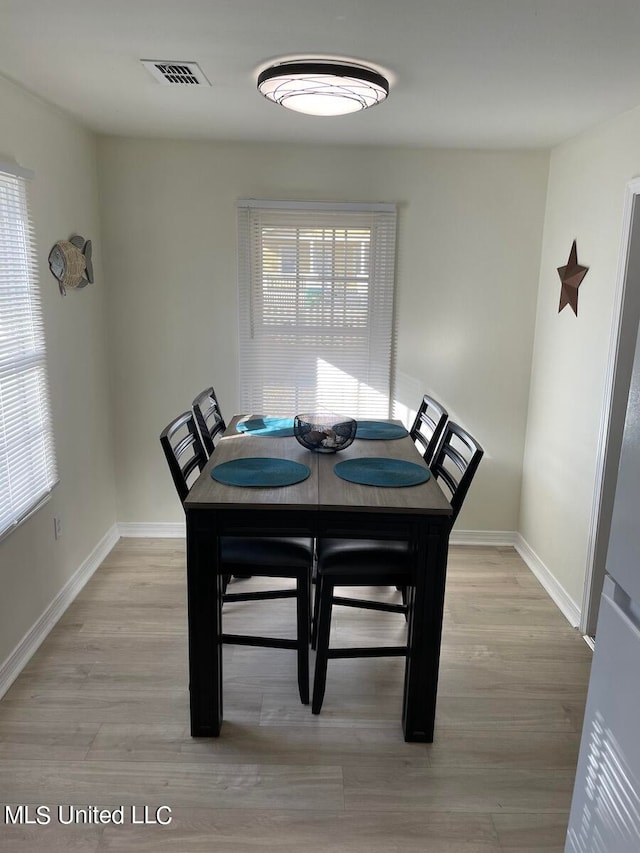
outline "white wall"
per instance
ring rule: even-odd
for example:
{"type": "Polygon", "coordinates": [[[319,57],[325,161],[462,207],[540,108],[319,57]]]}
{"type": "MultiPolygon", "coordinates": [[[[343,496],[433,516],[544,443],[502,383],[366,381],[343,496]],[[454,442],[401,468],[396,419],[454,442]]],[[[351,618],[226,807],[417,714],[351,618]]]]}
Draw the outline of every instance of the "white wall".
{"type": "Polygon", "coordinates": [[[577,605],[582,598],[595,470],[595,459],[605,383],[625,186],[640,170],[640,109],[629,113],[552,151],[545,211],[549,158],[545,153],[215,144],[105,138],[97,142],[77,123],[0,78],[0,159],[13,159],[36,172],[33,196],[61,483],[49,503],[0,545],[0,665],[117,520],[140,523],[178,521],[182,518],[159,447],[158,432],[204,386],[214,381],[227,414],[236,410],[237,337],[235,201],[244,197],[333,200],[396,201],[399,205],[396,390],[396,412],[408,419],[423,391],[434,393],[480,440],[488,451],[457,528],[488,531],[517,529],[577,605]],[[93,239],[96,284],[61,299],[46,262],[51,244],[75,231],[93,239]],[[580,290],[578,319],[567,309],[558,315],[559,285],[556,268],[566,262],[572,239],[578,240],[579,260],[591,268],[580,290]],[[53,541],[53,515],[62,517],[63,538],[53,541]]]}
{"type": "Polygon", "coordinates": [[[457,528],[514,531],[517,525],[548,154],[537,152],[474,152],[288,145],[216,144],[103,138],[98,142],[105,267],[110,286],[110,356],[113,366],[118,520],[135,523],[181,521],[182,515],[157,438],[164,424],[188,407],[199,390],[214,383],[226,415],[237,410],[236,200],[240,198],[259,198],[398,202],[399,232],[397,275],[397,411],[415,410],[423,392],[431,392],[485,445],[486,455],[457,528]]]}
{"type": "Polygon", "coordinates": [[[521,530],[523,537],[577,605],[581,605],[589,544],[589,529],[595,483],[598,440],[604,398],[621,233],[624,194],[627,183],[640,172],[640,109],[636,109],[555,149],[551,155],[549,185],[545,217],[522,495],[521,530]],[[578,261],[590,268],[579,289],[578,317],[567,307],[558,315],[560,284],[556,268],[566,264],[573,239],[577,239],[578,261]]]}
{"type": "Polygon", "coordinates": [[[95,142],[93,136],[61,114],[0,78],[0,160],[14,161],[34,171],[32,196],[52,398],[53,419],[60,480],[50,501],[0,544],[0,674],[2,665],[115,522],[115,500],[106,357],[106,286],[101,266],[102,250],[99,228],[95,142]],[[51,246],[59,239],[67,239],[74,231],[93,240],[95,284],[62,297],[46,263],[51,246]],[[61,516],[63,532],[58,542],[54,538],[53,515],[61,516]]]}

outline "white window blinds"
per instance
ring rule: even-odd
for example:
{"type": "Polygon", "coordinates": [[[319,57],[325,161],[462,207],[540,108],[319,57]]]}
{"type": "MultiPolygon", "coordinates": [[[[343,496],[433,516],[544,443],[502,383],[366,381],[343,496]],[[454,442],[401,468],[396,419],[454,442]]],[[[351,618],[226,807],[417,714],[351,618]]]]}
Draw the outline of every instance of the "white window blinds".
{"type": "Polygon", "coordinates": [[[290,415],[322,409],[351,416],[388,417],[390,412],[391,370],[394,343],[393,322],[396,216],[395,205],[349,205],[341,204],[250,201],[239,202],[240,403],[244,413],[290,415]]]}
{"type": "Polygon", "coordinates": [[[18,167],[0,163],[0,537],[18,524],[48,495],[57,480],[57,472],[51,425],[43,325],[34,248],[34,240],[28,202],[27,184],[30,173],[18,167]]]}

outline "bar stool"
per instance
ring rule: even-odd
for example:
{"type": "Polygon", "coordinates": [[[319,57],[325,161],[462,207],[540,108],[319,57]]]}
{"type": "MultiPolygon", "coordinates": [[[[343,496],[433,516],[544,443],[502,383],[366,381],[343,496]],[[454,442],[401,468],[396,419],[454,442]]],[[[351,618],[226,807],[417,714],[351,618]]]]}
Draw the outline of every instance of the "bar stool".
{"type": "MultiPolygon", "coordinates": [[[[222,602],[291,598],[296,597],[297,631],[295,640],[246,634],[222,634],[222,643],[297,650],[298,687],[302,704],[309,704],[309,672],[308,653],[310,626],[309,607],[309,582],[313,552],[313,540],[308,538],[260,537],[222,537],[220,541],[221,564],[224,574],[234,574],[238,571],[261,577],[293,578],[296,582],[296,589],[224,594],[222,602]]],[[[193,413],[189,411],[182,414],[169,423],[161,433],[160,440],[180,500],[183,504],[194,479],[205,467],[208,457],[198,431],[193,413]]]]}
{"type": "MultiPolygon", "coordinates": [[[[410,431],[410,436],[428,466],[431,462],[445,426],[448,417],[448,413],[444,406],[433,398],[425,394],[418,409],[410,431]]],[[[398,579],[394,582],[402,597],[402,603],[383,602],[365,599],[356,599],[352,598],[348,600],[349,606],[402,614],[407,618],[407,588],[398,579]]],[[[312,648],[316,649],[319,605],[319,586],[316,582],[315,588],[312,627],[312,648]]],[[[343,598],[342,603],[347,603],[343,598]]]]}
{"type": "MultiPolygon", "coordinates": [[[[317,650],[312,701],[312,713],[320,714],[325,692],[328,659],[341,658],[407,656],[407,645],[351,648],[329,648],[333,604],[363,608],[362,600],[345,598],[335,595],[335,587],[352,586],[381,586],[394,585],[411,589],[413,585],[413,572],[411,556],[406,543],[401,541],[327,539],[318,541],[316,582],[319,607],[316,636],[317,650]]],[[[453,511],[450,521],[452,527],[458,515],[484,452],[481,446],[461,427],[454,423],[448,422],[430,467],[431,473],[448,495],[453,511]]],[[[390,609],[374,606],[370,609],[390,609]]]]}

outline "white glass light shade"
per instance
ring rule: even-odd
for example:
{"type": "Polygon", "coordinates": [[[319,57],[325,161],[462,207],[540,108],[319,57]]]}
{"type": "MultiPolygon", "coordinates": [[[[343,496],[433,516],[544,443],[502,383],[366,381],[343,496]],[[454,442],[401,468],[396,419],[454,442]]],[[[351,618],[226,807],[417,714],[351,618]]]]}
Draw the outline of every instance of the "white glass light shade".
{"type": "Polygon", "coordinates": [[[289,62],[272,66],[261,73],[258,78],[258,89],[268,99],[288,109],[306,114],[324,116],[341,115],[362,110],[380,103],[387,98],[389,89],[387,80],[375,71],[356,65],[315,62],[289,62]]]}

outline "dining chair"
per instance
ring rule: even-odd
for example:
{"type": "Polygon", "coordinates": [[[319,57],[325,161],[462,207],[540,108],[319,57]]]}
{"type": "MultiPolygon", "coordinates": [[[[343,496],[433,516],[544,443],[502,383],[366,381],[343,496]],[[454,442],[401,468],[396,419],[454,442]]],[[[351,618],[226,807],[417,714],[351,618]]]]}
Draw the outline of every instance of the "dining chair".
{"type": "MultiPolygon", "coordinates": [[[[411,557],[406,541],[322,539],[317,544],[316,584],[319,595],[319,611],[315,630],[317,650],[312,701],[312,713],[320,714],[325,692],[328,659],[342,658],[407,656],[407,645],[346,648],[331,648],[329,644],[333,604],[359,607],[368,606],[359,599],[351,599],[335,595],[336,587],[386,586],[391,585],[404,586],[411,592],[413,585],[413,573],[411,557]]],[[[448,522],[451,528],[457,518],[484,452],[476,440],[458,424],[448,422],[429,468],[449,499],[452,509],[448,522]]],[[[392,605],[382,608],[374,606],[370,609],[393,609],[392,605]]]]}
{"type": "MultiPolygon", "coordinates": [[[[202,391],[193,401],[192,408],[200,436],[207,455],[211,456],[219,439],[225,433],[226,425],[214,388],[210,386],[202,391]]],[[[231,575],[223,575],[223,585],[225,593],[231,579],[231,575]]],[[[232,575],[237,579],[248,579],[252,575],[244,573],[236,573],[232,575]]]]}
{"type": "Polygon", "coordinates": [[[209,387],[201,392],[193,401],[192,406],[195,418],[206,452],[210,456],[214,449],[218,439],[227,428],[213,387],[209,387]]]}
{"type": "MultiPolygon", "coordinates": [[[[410,431],[410,436],[427,465],[430,464],[441,437],[448,418],[448,413],[444,406],[429,395],[424,394],[410,431]]],[[[402,598],[402,603],[383,602],[364,599],[350,599],[350,606],[382,611],[404,614],[406,620],[408,614],[407,601],[407,587],[397,582],[396,587],[402,598]]],[[[312,648],[316,649],[319,605],[319,585],[315,583],[312,625],[312,648]]]]}
{"type": "MultiPolygon", "coordinates": [[[[429,395],[425,394],[416,414],[416,416],[410,431],[410,435],[414,443],[427,465],[431,463],[448,418],[448,412],[443,405],[429,395]]],[[[407,588],[402,586],[398,588],[402,595],[402,604],[399,608],[407,617],[407,588]]]]}
{"type": "MultiPolygon", "coordinates": [[[[293,578],[296,582],[296,588],[239,593],[224,593],[222,603],[287,598],[296,598],[296,639],[258,636],[250,634],[221,634],[223,643],[297,650],[298,687],[302,704],[309,703],[309,671],[308,654],[310,627],[309,600],[309,582],[313,552],[313,539],[301,537],[221,537],[220,544],[221,575],[228,575],[249,570],[251,575],[262,577],[293,578]]],[[[204,468],[209,459],[198,431],[193,413],[189,411],[181,414],[167,425],[160,435],[160,441],[180,500],[183,504],[194,481],[204,468]]]]}
{"type": "Polygon", "coordinates": [[[420,405],[410,431],[410,435],[426,464],[430,464],[443,432],[448,416],[447,410],[435,399],[425,394],[420,405]]]}

